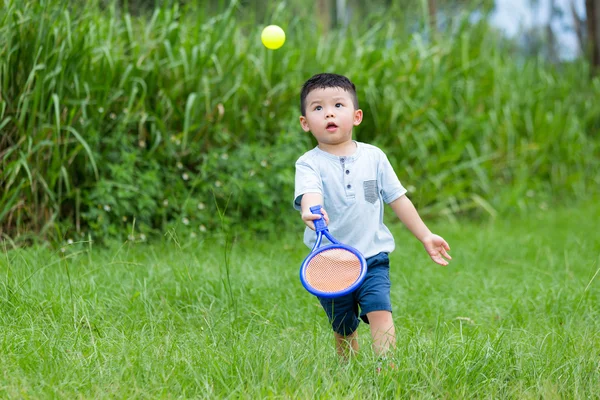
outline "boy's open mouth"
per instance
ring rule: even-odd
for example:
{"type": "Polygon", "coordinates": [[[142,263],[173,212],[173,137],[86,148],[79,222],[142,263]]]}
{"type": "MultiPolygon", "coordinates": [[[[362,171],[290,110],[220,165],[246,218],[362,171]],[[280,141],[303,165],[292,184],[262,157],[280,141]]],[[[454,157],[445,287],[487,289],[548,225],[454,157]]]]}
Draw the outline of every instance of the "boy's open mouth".
{"type": "Polygon", "coordinates": [[[336,130],[338,126],[334,123],[331,122],[327,124],[326,129],[326,130],[331,131],[332,131],[336,130]]]}

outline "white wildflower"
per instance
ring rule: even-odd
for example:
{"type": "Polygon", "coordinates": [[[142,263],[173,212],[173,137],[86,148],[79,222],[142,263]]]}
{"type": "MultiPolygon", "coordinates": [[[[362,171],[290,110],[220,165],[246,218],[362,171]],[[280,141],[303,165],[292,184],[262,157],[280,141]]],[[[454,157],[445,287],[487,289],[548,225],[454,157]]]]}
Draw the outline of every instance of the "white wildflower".
{"type": "Polygon", "coordinates": [[[202,232],[206,232],[207,229],[206,228],[204,225],[200,225],[199,228],[200,231],[202,232]]]}
{"type": "Polygon", "coordinates": [[[189,175],[187,173],[183,173],[182,175],[182,179],[185,181],[189,180],[189,175]]]}
{"type": "Polygon", "coordinates": [[[176,166],[179,170],[183,169],[183,164],[181,162],[177,162],[176,166]]]}
{"type": "Polygon", "coordinates": [[[262,167],[267,167],[267,165],[268,165],[266,160],[262,160],[261,163],[260,163],[262,167]]]}
{"type": "Polygon", "coordinates": [[[140,233],[140,240],[142,241],[146,241],[146,235],[142,233],[141,235],[140,233]]]}
{"type": "Polygon", "coordinates": [[[459,316],[454,319],[457,320],[461,322],[466,322],[466,323],[474,325],[476,323],[471,319],[472,318],[459,316]]]}
{"type": "Polygon", "coordinates": [[[68,245],[72,245],[74,243],[73,239],[68,239],[67,242],[68,245]]]}
{"type": "Polygon", "coordinates": [[[222,185],[222,183],[221,182],[217,180],[215,183],[216,188],[217,187],[221,187],[222,185]]]}
{"type": "Polygon", "coordinates": [[[106,212],[110,212],[111,210],[111,209],[110,205],[104,205],[103,208],[106,212]]]}
{"type": "Polygon", "coordinates": [[[227,160],[229,156],[228,155],[227,153],[223,153],[221,156],[221,157],[223,160],[227,160]]]}
{"type": "Polygon", "coordinates": [[[185,225],[189,225],[190,222],[189,219],[184,217],[183,219],[182,217],[182,223],[185,225]]]}
{"type": "Polygon", "coordinates": [[[198,210],[204,210],[205,208],[205,204],[201,202],[200,204],[199,202],[197,206],[198,210]]]}
{"type": "Polygon", "coordinates": [[[164,207],[168,207],[169,203],[168,199],[163,200],[163,203],[162,203],[164,207]]]}

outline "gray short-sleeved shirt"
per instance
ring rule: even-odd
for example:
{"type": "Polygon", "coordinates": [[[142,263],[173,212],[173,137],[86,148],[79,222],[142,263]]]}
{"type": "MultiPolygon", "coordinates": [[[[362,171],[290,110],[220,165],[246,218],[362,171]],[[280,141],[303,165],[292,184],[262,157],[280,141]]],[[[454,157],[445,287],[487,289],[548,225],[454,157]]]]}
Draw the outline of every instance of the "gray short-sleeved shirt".
{"type": "MultiPolygon", "coordinates": [[[[357,147],[356,152],[350,156],[336,156],[321,150],[317,147],[307,152],[298,159],[296,165],[294,207],[300,211],[301,197],[307,193],[320,193],[323,197],[323,207],[329,215],[329,230],[333,236],[341,242],[356,248],[367,258],[382,252],[390,252],[394,250],[395,244],[393,236],[383,222],[384,203],[391,203],[406,193],[406,189],[402,186],[386,156],[378,147],[356,141],[357,147]]],[[[312,249],[315,239],[315,233],[307,227],[304,234],[304,243],[312,249]]]]}

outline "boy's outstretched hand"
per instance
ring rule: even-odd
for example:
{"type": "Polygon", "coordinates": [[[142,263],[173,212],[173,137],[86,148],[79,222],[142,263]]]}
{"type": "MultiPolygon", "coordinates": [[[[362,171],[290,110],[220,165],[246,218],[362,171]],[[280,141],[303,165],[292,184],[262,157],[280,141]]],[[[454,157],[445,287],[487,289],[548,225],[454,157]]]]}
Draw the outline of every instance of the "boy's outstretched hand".
{"type": "MultiPolygon", "coordinates": [[[[315,230],[314,222],[312,221],[319,219],[321,216],[317,214],[313,214],[309,211],[307,212],[303,212],[301,216],[304,222],[310,229],[315,230]]],[[[329,224],[329,220],[328,215],[324,208],[321,208],[322,216],[324,219],[327,225],[329,224]]]]}
{"type": "Polygon", "coordinates": [[[428,253],[433,261],[440,265],[444,266],[448,265],[448,261],[445,259],[451,260],[452,258],[447,252],[450,248],[447,242],[443,238],[439,236],[434,234],[430,234],[423,239],[422,243],[428,253]]]}

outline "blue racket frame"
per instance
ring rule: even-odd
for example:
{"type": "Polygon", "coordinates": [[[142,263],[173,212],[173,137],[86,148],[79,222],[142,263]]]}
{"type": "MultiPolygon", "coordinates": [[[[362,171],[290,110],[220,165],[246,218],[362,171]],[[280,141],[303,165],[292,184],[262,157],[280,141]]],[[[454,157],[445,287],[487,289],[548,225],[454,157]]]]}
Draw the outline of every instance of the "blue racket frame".
{"type": "Polygon", "coordinates": [[[321,205],[317,205],[309,208],[312,214],[321,215],[321,218],[313,221],[315,226],[316,236],[316,241],[309,255],[304,260],[300,269],[300,280],[305,289],[312,294],[319,297],[328,298],[340,297],[350,293],[357,289],[365,279],[367,270],[367,263],[363,255],[356,249],[350,246],[341,243],[332,236],[329,232],[326,223],[321,214],[321,205]],[[359,258],[361,265],[361,270],[358,278],[354,284],[344,290],[335,292],[324,292],[314,288],[307,281],[305,277],[306,273],[306,269],[310,261],[316,256],[322,252],[331,249],[343,249],[351,252],[359,258]],[[320,248],[323,237],[326,237],[331,243],[320,248]]]}

